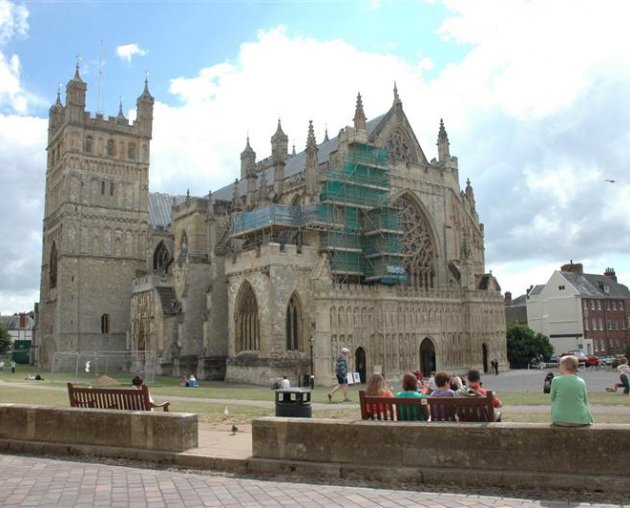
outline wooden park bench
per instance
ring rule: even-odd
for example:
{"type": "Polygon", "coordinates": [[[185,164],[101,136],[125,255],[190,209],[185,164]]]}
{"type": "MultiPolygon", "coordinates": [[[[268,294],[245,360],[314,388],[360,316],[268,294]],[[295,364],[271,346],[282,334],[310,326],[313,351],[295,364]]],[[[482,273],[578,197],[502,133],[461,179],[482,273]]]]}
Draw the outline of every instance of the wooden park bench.
{"type": "Polygon", "coordinates": [[[359,391],[362,420],[370,420],[393,421],[427,421],[430,415],[430,421],[490,422],[494,422],[496,418],[493,403],[493,392],[488,390],[486,396],[466,396],[441,398],[437,397],[419,398],[385,397],[367,396],[364,391],[359,391]]]}
{"type": "Polygon", "coordinates": [[[151,402],[148,386],[144,385],[139,389],[103,388],[82,387],[67,383],[68,391],[71,407],[75,407],[105,409],[115,409],[141,411],[149,411],[157,407],[162,407],[164,411],[169,411],[170,402],[166,402],[159,404],[151,402]]]}

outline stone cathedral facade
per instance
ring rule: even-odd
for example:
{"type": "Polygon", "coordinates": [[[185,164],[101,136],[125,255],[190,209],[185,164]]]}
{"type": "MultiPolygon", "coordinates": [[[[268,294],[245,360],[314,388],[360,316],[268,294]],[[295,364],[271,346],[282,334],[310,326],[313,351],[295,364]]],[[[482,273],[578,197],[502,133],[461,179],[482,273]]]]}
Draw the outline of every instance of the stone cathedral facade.
{"type": "Polygon", "coordinates": [[[54,352],[127,349],[139,368],[147,354],[154,356],[163,375],[195,374],[200,378],[266,384],[277,376],[287,375],[294,383],[313,372],[319,384],[334,383],[333,362],[341,346],[351,349],[351,368],[364,379],[375,370],[394,380],[408,370],[463,372],[472,366],[487,370],[492,359],[507,368],[503,301],[498,283],[484,267],[484,230],[477,214],[474,193],[469,181],[461,191],[457,157],[451,156],[445,125],[439,124],[437,158],[428,160],[408,121],[396,88],[390,110],[368,122],[359,94],[352,125],[318,143],[310,123],[304,152],[291,151],[279,120],[271,141],[271,155],[259,160],[248,139],[240,156],[241,170],[234,183],[202,197],[153,194],[147,192],[153,103],[147,84],[137,103],[138,117],[131,125],[121,112],[115,117],[91,116],[85,109],[86,86],[78,72],[68,84],[65,107],[59,97],[50,112],[43,261],[37,337],[39,360],[48,365],[54,352]]]}

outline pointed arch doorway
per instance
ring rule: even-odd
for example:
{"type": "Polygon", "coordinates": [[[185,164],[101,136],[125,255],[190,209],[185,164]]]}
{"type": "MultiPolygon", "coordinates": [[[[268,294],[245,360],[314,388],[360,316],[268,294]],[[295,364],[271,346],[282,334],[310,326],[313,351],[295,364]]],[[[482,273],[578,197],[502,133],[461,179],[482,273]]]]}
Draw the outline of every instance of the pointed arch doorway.
{"type": "Polygon", "coordinates": [[[420,369],[422,373],[425,377],[429,377],[431,373],[436,370],[436,360],[435,347],[433,341],[427,337],[421,342],[419,354],[420,358],[420,369]]]}
{"type": "Polygon", "coordinates": [[[366,363],[366,355],[365,351],[362,347],[358,347],[355,352],[355,368],[357,373],[358,371],[362,384],[367,382],[366,372],[367,374],[366,363]]]}

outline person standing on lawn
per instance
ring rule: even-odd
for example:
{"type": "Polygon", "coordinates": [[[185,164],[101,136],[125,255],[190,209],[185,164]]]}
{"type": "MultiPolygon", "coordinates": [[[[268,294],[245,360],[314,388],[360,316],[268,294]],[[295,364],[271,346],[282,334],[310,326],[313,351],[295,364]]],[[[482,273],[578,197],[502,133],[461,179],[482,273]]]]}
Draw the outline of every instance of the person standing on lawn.
{"type": "Polygon", "coordinates": [[[343,402],[349,402],[350,398],[348,396],[348,381],[347,377],[348,371],[348,359],[349,349],[344,346],[341,350],[341,354],[337,357],[335,367],[335,374],[338,382],[328,395],[329,402],[332,402],[332,397],[337,390],[342,390],[344,394],[343,402]]]}
{"type": "Polygon", "coordinates": [[[584,426],[593,424],[593,418],[589,408],[586,386],[585,381],[576,375],[579,363],[577,357],[570,355],[566,355],[561,358],[559,367],[560,375],[555,377],[551,383],[551,420],[553,425],[562,426],[584,426]]]}

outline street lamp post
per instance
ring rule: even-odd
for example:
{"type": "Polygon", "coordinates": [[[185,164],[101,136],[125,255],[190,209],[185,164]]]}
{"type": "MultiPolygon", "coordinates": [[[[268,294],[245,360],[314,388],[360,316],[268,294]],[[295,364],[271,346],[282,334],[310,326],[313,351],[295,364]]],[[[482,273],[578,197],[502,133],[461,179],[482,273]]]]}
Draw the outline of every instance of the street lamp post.
{"type": "Polygon", "coordinates": [[[310,345],[310,380],[311,390],[314,386],[314,363],[313,356],[314,340],[315,340],[313,336],[311,335],[309,339],[310,345]]]}

